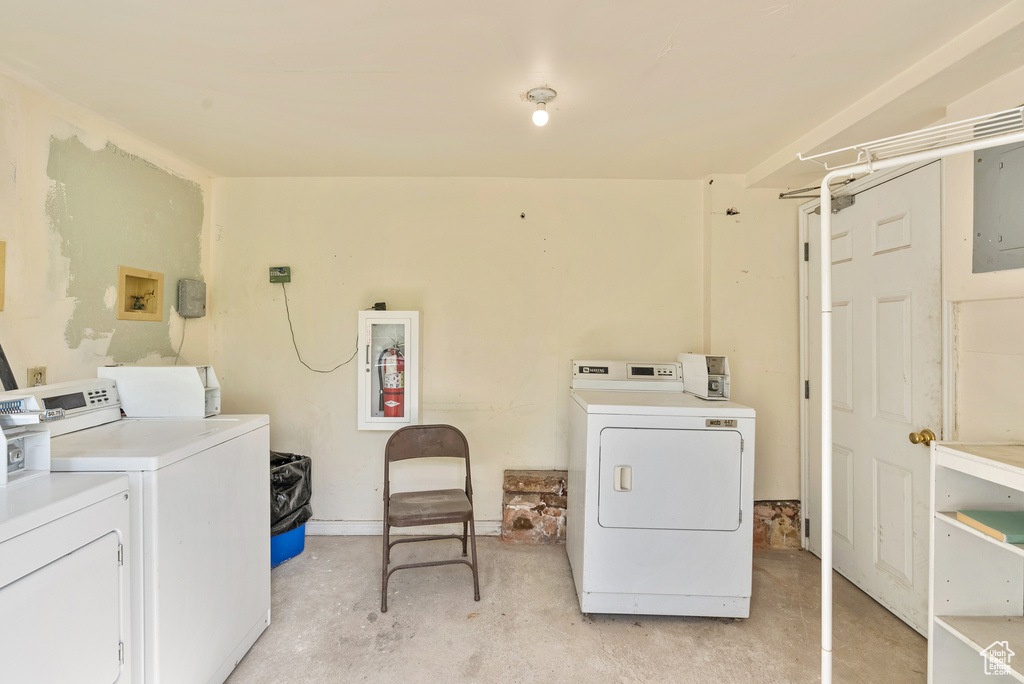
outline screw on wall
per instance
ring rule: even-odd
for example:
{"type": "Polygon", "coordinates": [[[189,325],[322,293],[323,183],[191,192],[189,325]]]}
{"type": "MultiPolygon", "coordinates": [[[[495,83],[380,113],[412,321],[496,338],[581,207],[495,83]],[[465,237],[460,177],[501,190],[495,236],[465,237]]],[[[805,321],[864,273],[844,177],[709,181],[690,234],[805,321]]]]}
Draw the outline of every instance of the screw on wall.
{"type": "Polygon", "coordinates": [[[27,369],[27,386],[32,387],[46,384],[46,366],[40,366],[38,367],[32,367],[27,369]]]}

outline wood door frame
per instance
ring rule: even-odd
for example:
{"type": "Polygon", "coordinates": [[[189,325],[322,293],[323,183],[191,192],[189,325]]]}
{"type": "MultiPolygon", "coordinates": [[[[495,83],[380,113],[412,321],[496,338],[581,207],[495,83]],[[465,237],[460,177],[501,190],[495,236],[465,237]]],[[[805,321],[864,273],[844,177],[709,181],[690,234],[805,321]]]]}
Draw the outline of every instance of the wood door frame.
{"type": "MultiPolygon", "coordinates": [[[[910,165],[865,176],[837,190],[835,196],[855,195],[933,163],[939,164],[940,205],[939,212],[941,327],[941,384],[943,424],[940,431],[939,440],[957,439],[957,432],[955,422],[955,322],[956,312],[955,303],[948,301],[945,289],[943,246],[945,227],[945,176],[944,161],[940,159],[910,165]]],[[[808,217],[820,204],[820,200],[814,200],[799,206],[799,231],[798,236],[799,264],[800,382],[800,402],[801,548],[810,551],[810,537],[804,534],[807,529],[809,495],[812,487],[819,484],[809,482],[809,457],[810,401],[805,392],[805,382],[810,380],[812,370],[809,363],[809,296],[810,292],[809,273],[810,260],[804,260],[805,244],[809,242],[808,217]]]]}

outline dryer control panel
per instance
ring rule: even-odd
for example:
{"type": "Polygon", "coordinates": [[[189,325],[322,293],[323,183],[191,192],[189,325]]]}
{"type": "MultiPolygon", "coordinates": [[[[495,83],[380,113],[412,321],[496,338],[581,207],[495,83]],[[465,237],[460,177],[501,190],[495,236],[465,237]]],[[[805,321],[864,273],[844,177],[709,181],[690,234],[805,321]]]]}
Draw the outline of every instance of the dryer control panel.
{"type": "Polygon", "coordinates": [[[682,365],[677,362],[659,362],[655,363],[614,361],[596,361],[574,360],[572,370],[572,389],[595,389],[643,391],[682,391],[682,365]]]}

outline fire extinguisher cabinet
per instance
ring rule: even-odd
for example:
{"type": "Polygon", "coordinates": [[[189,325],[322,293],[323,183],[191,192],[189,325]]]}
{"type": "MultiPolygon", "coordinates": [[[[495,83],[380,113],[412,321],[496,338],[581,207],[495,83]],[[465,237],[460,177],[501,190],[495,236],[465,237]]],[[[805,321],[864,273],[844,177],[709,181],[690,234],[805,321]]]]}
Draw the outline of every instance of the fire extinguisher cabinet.
{"type": "Polygon", "coordinates": [[[358,372],[359,409],[358,430],[393,430],[418,423],[420,369],[419,364],[419,311],[385,311],[369,310],[359,312],[360,348],[360,368],[358,372]]]}

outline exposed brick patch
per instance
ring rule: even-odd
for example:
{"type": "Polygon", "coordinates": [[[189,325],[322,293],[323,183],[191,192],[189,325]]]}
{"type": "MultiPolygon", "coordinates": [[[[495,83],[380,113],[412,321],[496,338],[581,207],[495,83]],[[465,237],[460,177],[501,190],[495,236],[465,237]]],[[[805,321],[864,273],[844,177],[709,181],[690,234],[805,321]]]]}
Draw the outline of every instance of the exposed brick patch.
{"type": "MultiPolygon", "coordinates": [[[[501,532],[501,540],[512,543],[530,543],[541,544],[564,543],[566,526],[567,471],[529,470],[506,470],[503,479],[503,514],[501,532]]],[[[753,545],[756,549],[779,548],[799,549],[801,545],[800,514],[800,502],[796,500],[781,501],[754,501],[753,545]]]]}
{"type": "Polygon", "coordinates": [[[567,489],[567,471],[559,470],[505,470],[503,480],[503,491],[507,493],[545,493],[565,496],[567,489]]]}
{"type": "Polygon", "coordinates": [[[754,501],[753,537],[754,549],[781,548],[788,548],[797,549],[801,547],[800,514],[800,502],[796,500],[786,501],[754,501]]]}
{"type": "Polygon", "coordinates": [[[567,471],[509,470],[504,472],[503,514],[501,536],[503,541],[514,543],[565,543],[565,516],[567,485],[567,471]]]}

